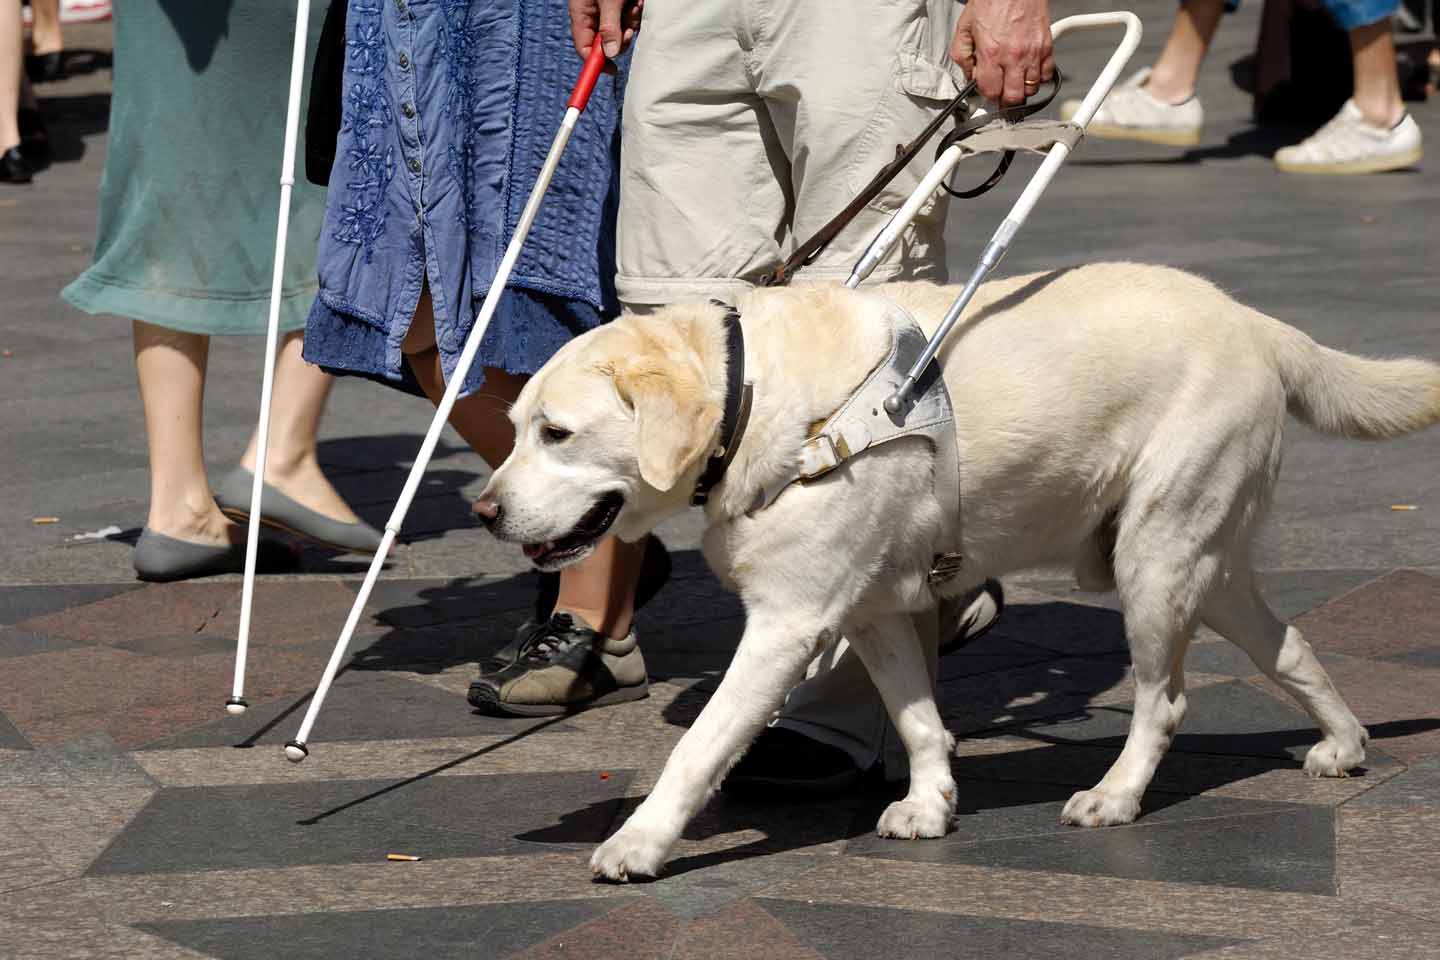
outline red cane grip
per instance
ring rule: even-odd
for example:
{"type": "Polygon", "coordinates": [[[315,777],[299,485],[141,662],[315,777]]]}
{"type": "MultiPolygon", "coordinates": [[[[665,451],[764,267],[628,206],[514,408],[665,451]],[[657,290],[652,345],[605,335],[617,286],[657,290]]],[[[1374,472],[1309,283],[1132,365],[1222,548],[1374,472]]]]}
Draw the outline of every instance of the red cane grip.
{"type": "Polygon", "coordinates": [[[599,76],[605,66],[606,60],[602,45],[601,38],[597,32],[594,38],[590,52],[568,102],[567,107],[583,112],[593,91],[599,76]]]}

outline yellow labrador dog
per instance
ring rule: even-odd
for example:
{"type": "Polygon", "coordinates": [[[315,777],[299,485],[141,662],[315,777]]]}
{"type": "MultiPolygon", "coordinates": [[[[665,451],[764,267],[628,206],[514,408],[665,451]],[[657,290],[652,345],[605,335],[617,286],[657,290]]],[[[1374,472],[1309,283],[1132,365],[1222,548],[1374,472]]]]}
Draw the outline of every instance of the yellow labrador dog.
{"type": "MultiPolygon", "coordinates": [[[[1276,618],[1256,591],[1249,546],[1278,474],[1286,411],[1325,432],[1377,440],[1417,430],[1440,420],[1440,366],[1418,359],[1367,360],[1323,347],[1290,326],[1247,308],[1201,279],[1167,268],[1117,262],[997,281],[984,286],[939,355],[956,414],[964,553],[962,574],[943,586],[947,596],[1018,569],[1068,561],[1088,589],[1118,587],[1133,664],[1135,711],[1123,751],[1097,786],[1073,795],[1060,815],[1065,823],[1092,826],[1130,822],[1186,708],[1182,664],[1191,632],[1200,621],[1234,642],[1311,714],[1323,734],[1303,765],[1312,776],[1341,776],[1361,762],[1368,737],[1299,633],[1276,618]]],[[[910,758],[910,790],[879,819],[879,834],[905,838],[942,836],[955,808],[950,749],[910,614],[938,602],[927,576],[942,536],[930,441],[912,437],[874,448],[815,482],[793,484],[764,509],[755,509],[766,486],[787,475],[812,428],[836,411],[889,350],[895,302],[933,331],[957,291],[931,285],[894,284],[863,292],[834,287],[756,290],[741,302],[745,376],[755,384],[748,427],[708,505],[704,552],[715,571],[745,601],[747,626],[724,681],[671,755],[652,793],[590,860],[596,875],[616,880],[657,874],[684,828],[820,651],[843,634],[874,679],[910,758]]],[[[606,532],[634,541],[686,505],[718,440],[727,390],[725,308],[691,304],[620,319],[568,343],[526,386],[511,411],[518,440],[476,506],[500,539],[520,543],[537,566],[553,569],[582,558],[606,532]]]]}

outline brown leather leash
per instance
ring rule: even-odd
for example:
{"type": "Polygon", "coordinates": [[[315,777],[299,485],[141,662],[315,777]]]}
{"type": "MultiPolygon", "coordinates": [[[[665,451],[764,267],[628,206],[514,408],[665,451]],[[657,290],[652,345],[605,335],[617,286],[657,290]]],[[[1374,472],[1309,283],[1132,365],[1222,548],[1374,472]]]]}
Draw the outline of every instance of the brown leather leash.
{"type": "MultiPolygon", "coordinates": [[[[794,272],[811,263],[856,216],[910,163],[945,124],[959,113],[976,88],[976,83],[971,80],[913,141],[897,146],[895,159],[882,168],[844,209],[801,245],[780,266],[760,279],[757,284],[763,287],[783,285],[789,282],[794,272]]],[[[1043,99],[972,118],[960,123],[942,139],[936,155],[995,121],[1015,122],[1046,108],[1059,93],[1063,81],[1058,66],[1054,72],[1051,92],[1043,99]]],[[[961,191],[954,190],[947,183],[941,186],[953,196],[963,199],[978,197],[998,184],[1010,167],[1015,151],[1005,151],[994,172],[977,187],[961,191]]]]}

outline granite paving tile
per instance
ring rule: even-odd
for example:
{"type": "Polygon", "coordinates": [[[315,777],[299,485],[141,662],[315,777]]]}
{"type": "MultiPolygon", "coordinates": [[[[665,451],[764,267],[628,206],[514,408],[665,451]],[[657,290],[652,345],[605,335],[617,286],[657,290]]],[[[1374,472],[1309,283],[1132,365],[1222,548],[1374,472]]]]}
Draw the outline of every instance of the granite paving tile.
{"type": "Polygon", "coordinates": [[[685,929],[673,955],[678,960],[751,960],[761,956],[767,960],[825,960],[813,948],[800,942],[784,924],[753,900],[743,900],[720,912],[692,922],[685,929]]]}
{"type": "Polygon", "coordinates": [[[1351,906],[1329,917],[1321,917],[1303,934],[1254,940],[1193,955],[1187,960],[1314,960],[1318,951],[1329,950],[1332,955],[1350,960],[1429,960],[1440,955],[1440,926],[1384,910],[1358,910],[1351,906]]]}
{"type": "MultiPolygon", "coordinates": [[[[1360,794],[1404,768],[1373,749],[1365,767],[1349,778],[1317,779],[1304,775],[1298,762],[1287,759],[1170,751],[1161,762],[1150,788],[1154,791],[1187,794],[1209,793],[1221,796],[1334,806],[1360,794]]],[[[1053,744],[1016,737],[997,737],[988,739],[960,741],[952,768],[956,778],[1067,785],[1072,788],[1094,786],[1119,756],[1119,746],[1096,747],[1073,744],[1053,744]]]]}
{"type": "Polygon", "coordinates": [[[0,787],[0,824],[23,832],[29,840],[24,844],[6,842],[3,848],[11,853],[0,859],[0,869],[13,870],[18,879],[25,880],[34,861],[43,859],[67,877],[79,876],[146,803],[155,791],[149,786],[121,787],[90,785],[63,786],[0,787]]]}
{"type": "Polygon", "coordinates": [[[1381,784],[1357,797],[1346,805],[1348,809],[1387,808],[1401,808],[1425,806],[1440,808],[1440,757],[1428,757],[1412,763],[1381,784]]]}
{"type": "Polygon", "coordinates": [[[1347,805],[1338,811],[1337,847],[1338,875],[1342,897],[1380,906],[1440,925],[1440,807],[1380,808],[1352,808],[1347,805]]]}
{"type": "Polygon", "coordinates": [[[92,603],[62,609],[19,621],[17,625],[36,633],[58,636],[84,643],[105,644],[163,634],[198,632],[236,598],[236,588],[230,584],[212,581],[190,581],[164,584],[150,584],[138,589],[131,589],[92,603]]]}
{"type": "Polygon", "coordinates": [[[631,779],[626,771],[615,771],[608,780],[593,773],[526,774],[393,780],[331,781],[225,787],[163,788],[88,870],[90,875],[236,869],[382,860],[387,852],[404,852],[431,858],[491,856],[585,848],[602,840],[631,779]]]}
{"type": "Polygon", "coordinates": [[[342,956],[398,957],[420,955],[437,960],[447,958],[506,957],[562,930],[583,923],[606,910],[605,901],[573,900],[569,901],[537,901],[521,904],[364,911],[146,923],[140,928],[221,960],[271,960],[278,955],[294,960],[326,960],[342,956]]]}
{"type": "Polygon", "coordinates": [[[606,914],[581,925],[556,934],[549,939],[511,956],[511,960],[656,960],[673,957],[682,923],[655,900],[644,899],[617,907],[606,914]]]}
{"type": "Polygon", "coordinates": [[[1059,810],[1071,791],[1067,788],[1042,789],[1035,785],[962,783],[960,791],[963,806],[953,831],[945,838],[907,843],[870,835],[850,841],[845,850],[850,855],[885,859],[970,864],[1066,873],[1329,894],[1335,889],[1333,823],[1331,809],[1209,796],[1185,798],[1148,791],[1143,816],[1133,824],[1099,829],[1066,827],[1058,823],[1059,810]]]}
{"type": "MultiPolygon", "coordinates": [[[[645,895],[661,902],[674,915],[688,921],[721,913],[736,902],[785,880],[803,874],[814,866],[820,853],[777,852],[767,856],[746,855],[736,859],[699,858],[682,845],[665,869],[665,876],[645,884],[645,895]]],[[[773,831],[770,836],[778,841],[784,837],[773,831]]]]}
{"type": "Polygon", "coordinates": [[[1085,718],[1091,699],[1124,682],[1128,667],[1122,663],[1096,659],[1064,658],[972,677],[962,677],[941,681],[937,686],[937,702],[947,729],[958,735],[996,728],[1060,719],[1085,718]]]}
{"type": "MultiPolygon", "coordinates": [[[[1240,680],[1192,689],[1187,694],[1187,713],[1171,746],[1171,752],[1195,752],[1302,760],[1307,750],[1321,738],[1309,717],[1288,701],[1259,694],[1255,687],[1240,680]]],[[[1028,734],[1057,742],[1122,747],[1130,722],[1130,710],[1108,706],[1086,711],[1082,716],[1059,723],[1028,725],[1028,734]]]]}
{"type": "Polygon", "coordinates": [[[36,924],[10,924],[0,921],[0,954],[11,960],[209,960],[210,955],[190,950],[147,932],[126,926],[107,922],[100,916],[70,915],[59,921],[36,924]]]}
{"type": "Polygon", "coordinates": [[[1106,957],[1112,960],[1160,960],[1183,957],[1232,942],[1220,938],[1025,920],[972,917],[914,911],[777,900],[760,900],[761,905],[780,920],[798,940],[814,948],[828,960],[887,958],[931,958],[962,943],[967,956],[1005,957],[1017,960],[1073,960],[1075,956],[1106,957]]]}
{"type": "Polygon", "coordinates": [[[1308,613],[1295,622],[1309,643],[1318,651],[1364,657],[1390,656],[1422,646],[1432,646],[1440,641],[1440,578],[1409,570],[1396,570],[1308,613]]]}
{"type": "MultiPolygon", "coordinates": [[[[309,577],[299,580],[258,580],[252,607],[251,638],[270,645],[292,643],[313,638],[323,638],[333,644],[338,637],[354,601],[354,592],[346,582],[309,577]]],[[[201,632],[228,639],[232,647],[237,636],[241,596],[240,590],[232,586],[224,596],[214,615],[203,624],[201,632]]]]}
{"type": "MultiPolygon", "coordinates": [[[[536,726],[534,719],[485,717],[474,712],[463,699],[437,688],[393,674],[364,670],[348,670],[338,673],[312,731],[311,744],[342,741],[393,740],[495,734],[513,734],[536,726]]],[[[323,662],[293,687],[304,692],[267,702],[253,696],[251,707],[239,719],[223,714],[223,694],[206,702],[206,717],[219,717],[199,727],[145,741],[144,749],[174,749],[244,745],[265,748],[280,746],[295,736],[308,705],[310,688],[319,678],[323,662]]]]}
{"type": "Polygon", "coordinates": [[[1000,640],[1013,640],[1068,656],[1090,656],[1109,653],[1125,653],[1128,649],[1121,615],[1115,611],[1086,603],[1045,599],[1038,602],[1024,602],[1023,596],[1011,597],[1018,591],[1010,590],[1007,594],[1007,604],[1002,618],[980,643],[987,644],[990,637],[1000,640]]]}
{"type": "MultiPolygon", "coordinates": [[[[30,743],[8,717],[0,709],[0,750],[9,751],[21,751],[33,749],[30,743]]],[[[0,767],[3,767],[3,760],[0,760],[0,767]]]]}
{"type": "Polygon", "coordinates": [[[1237,940],[1301,934],[1334,916],[1343,903],[1333,896],[1245,888],[1136,880],[1070,873],[872,859],[859,866],[849,857],[824,859],[813,871],[768,889],[765,897],[796,901],[844,904],[988,917],[1043,921],[1186,934],[1199,934],[1237,940]]]}
{"type": "Polygon", "coordinates": [[[112,597],[139,589],[141,585],[133,582],[127,584],[105,583],[94,584],[78,583],[63,584],[0,586],[0,625],[11,625],[71,608],[85,606],[112,597]]]}
{"type": "Polygon", "coordinates": [[[0,904],[0,916],[29,924],[99,908],[109,920],[131,924],[153,921],[210,919],[283,914],[365,911],[382,904],[395,909],[518,903],[535,900],[636,899],[644,896],[640,886],[617,886],[594,883],[586,861],[588,850],[522,856],[440,859],[396,863],[380,858],[359,863],[298,866],[267,869],[94,876],[9,893],[0,904]]]}
{"type": "Polygon", "coordinates": [[[106,733],[92,733],[75,739],[16,754],[5,760],[0,760],[0,786],[63,786],[154,787],[154,783],[141,767],[106,733]]]}
{"type": "MultiPolygon", "coordinates": [[[[418,628],[486,618],[499,611],[528,610],[533,606],[538,579],[533,573],[515,577],[466,577],[420,580],[395,579],[378,581],[372,591],[368,605],[376,620],[395,627],[418,628]]],[[[346,585],[358,591],[359,581],[349,581],[346,585]]]]}
{"type": "Polygon", "coordinates": [[[75,642],[64,638],[43,635],[9,626],[0,626],[0,659],[41,653],[64,649],[75,646],[75,642]]]}
{"type": "Polygon", "coordinates": [[[1411,650],[1381,658],[1388,661],[1431,669],[1440,670],[1440,645],[1415,648],[1411,650]]]}
{"type": "MultiPolygon", "coordinates": [[[[1440,755],[1440,671],[1410,665],[1346,657],[1325,658],[1325,666],[1338,692],[1368,731],[1371,739],[1366,751],[1378,750],[1407,763],[1429,756],[1440,755]]],[[[1252,678],[1252,684],[1278,698],[1285,695],[1267,679],[1252,678]]]]}

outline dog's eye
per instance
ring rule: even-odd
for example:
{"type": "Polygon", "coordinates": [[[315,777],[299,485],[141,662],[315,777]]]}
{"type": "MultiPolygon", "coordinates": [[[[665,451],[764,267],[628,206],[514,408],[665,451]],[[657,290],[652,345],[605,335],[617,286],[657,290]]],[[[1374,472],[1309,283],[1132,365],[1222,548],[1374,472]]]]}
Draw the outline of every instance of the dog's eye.
{"type": "Polygon", "coordinates": [[[541,429],[541,436],[543,441],[547,443],[560,443],[572,436],[572,431],[564,428],[552,425],[547,425],[541,429]]]}

